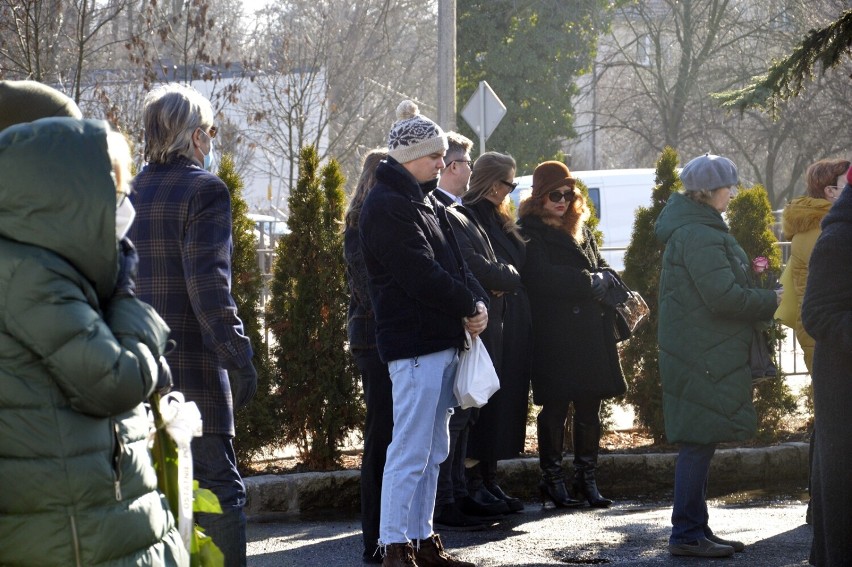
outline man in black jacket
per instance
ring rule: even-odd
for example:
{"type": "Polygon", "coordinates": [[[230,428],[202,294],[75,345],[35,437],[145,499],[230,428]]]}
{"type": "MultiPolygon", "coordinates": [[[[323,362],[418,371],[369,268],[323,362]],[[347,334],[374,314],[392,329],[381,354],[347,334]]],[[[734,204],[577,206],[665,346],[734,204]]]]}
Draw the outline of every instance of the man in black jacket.
{"type": "Polygon", "coordinates": [[[444,551],[440,538],[431,530],[439,467],[449,453],[448,422],[456,404],[453,387],[459,349],[463,346],[465,329],[475,337],[487,326],[487,295],[467,268],[447,218],[445,207],[433,196],[448,144],[442,128],[420,114],[413,101],[403,101],[397,109],[398,121],[392,126],[388,141],[388,158],[377,167],[377,182],[364,203],[360,219],[360,233],[377,325],[376,341],[380,357],[388,366],[393,385],[394,427],[383,476],[380,530],[380,543],[385,551],[384,566],[440,565],[466,567],[474,564],[459,561],[444,551]]]}

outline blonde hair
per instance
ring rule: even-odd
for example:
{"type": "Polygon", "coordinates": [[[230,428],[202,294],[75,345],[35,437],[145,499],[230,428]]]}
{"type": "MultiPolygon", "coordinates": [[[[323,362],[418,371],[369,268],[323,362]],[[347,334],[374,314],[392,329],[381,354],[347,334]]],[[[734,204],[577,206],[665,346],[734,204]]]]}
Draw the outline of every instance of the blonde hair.
{"type": "Polygon", "coordinates": [[[107,148],[112,167],[112,174],[116,187],[116,193],[126,195],[130,193],[131,189],[131,169],[132,159],[129,144],[125,136],[121,133],[116,131],[110,130],[107,134],[107,148]]]}
{"type": "Polygon", "coordinates": [[[194,88],[177,83],[169,83],[155,88],[146,95],[143,106],[143,119],[145,146],[144,157],[148,163],[168,163],[177,156],[182,156],[195,161],[192,136],[199,127],[206,132],[213,126],[214,117],[211,103],[194,88]]]}
{"type": "MultiPolygon", "coordinates": [[[[495,152],[485,152],[478,157],[474,164],[470,180],[469,189],[462,198],[464,204],[472,205],[484,199],[496,182],[505,181],[511,172],[516,169],[516,162],[512,156],[495,152]]],[[[523,241],[525,240],[518,229],[507,199],[495,207],[496,213],[503,223],[502,228],[505,233],[510,234],[523,241]]]]}

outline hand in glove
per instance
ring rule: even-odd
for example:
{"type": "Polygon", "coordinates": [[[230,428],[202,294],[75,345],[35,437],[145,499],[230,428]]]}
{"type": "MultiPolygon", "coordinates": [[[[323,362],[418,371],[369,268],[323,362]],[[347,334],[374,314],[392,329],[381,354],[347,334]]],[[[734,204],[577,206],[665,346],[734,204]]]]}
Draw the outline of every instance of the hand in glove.
{"type": "Polygon", "coordinates": [[[133,297],[135,294],[135,279],[137,274],[138,264],[138,255],[135,248],[129,239],[123,238],[119,243],[119,253],[118,255],[119,267],[114,295],[118,297],[133,297]]]}
{"type": "Polygon", "coordinates": [[[235,412],[247,405],[256,393],[257,385],[257,373],[253,365],[250,363],[241,369],[228,371],[228,376],[231,386],[234,409],[235,412]]]}
{"type": "Polygon", "coordinates": [[[604,274],[601,272],[595,272],[591,274],[592,278],[592,285],[591,289],[593,298],[599,301],[605,296],[607,288],[607,283],[604,274]]]}

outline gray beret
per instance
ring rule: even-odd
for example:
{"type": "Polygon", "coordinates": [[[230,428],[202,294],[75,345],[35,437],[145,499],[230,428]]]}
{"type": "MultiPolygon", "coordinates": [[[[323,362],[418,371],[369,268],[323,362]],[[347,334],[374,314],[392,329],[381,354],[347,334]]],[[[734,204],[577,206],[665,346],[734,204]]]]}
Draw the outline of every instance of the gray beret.
{"type": "Polygon", "coordinates": [[[738,184],[738,173],[735,164],[728,158],[707,153],[691,160],[683,167],[680,176],[684,189],[690,191],[713,190],[738,184]]]}
{"type": "Polygon", "coordinates": [[[4,80],[0,82],[0,131],[15,124],[31,122],[38,119],[52,117],[69,117],[78,119],[82,118],[82,113],[72,99],[55,89],[36,81],[24,80],[20,81],[4,80]]]}

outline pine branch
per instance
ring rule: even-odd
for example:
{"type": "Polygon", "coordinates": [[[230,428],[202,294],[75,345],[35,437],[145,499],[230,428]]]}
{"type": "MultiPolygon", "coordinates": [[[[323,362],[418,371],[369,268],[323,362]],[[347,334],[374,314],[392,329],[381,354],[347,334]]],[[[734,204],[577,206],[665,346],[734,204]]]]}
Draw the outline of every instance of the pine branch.
{"type": "Polygon", "coordinates": [[[812,79],[815,65],[819,63],[823,73],[839,64],[844,54],[852,56],[852,8],[843,13],[839,19],[824,28],[810,31],[789,56],[772,64],[766,74],[754,77],[749,85],[741,89],[711,94],[724,108],[738,110],[742,112],[750,108],[761,108],[776,116],[781,102],[798,96],[805,84],[812,79]]]}

